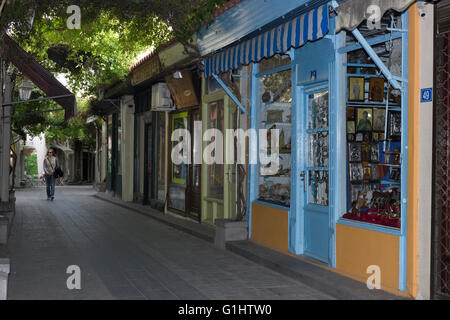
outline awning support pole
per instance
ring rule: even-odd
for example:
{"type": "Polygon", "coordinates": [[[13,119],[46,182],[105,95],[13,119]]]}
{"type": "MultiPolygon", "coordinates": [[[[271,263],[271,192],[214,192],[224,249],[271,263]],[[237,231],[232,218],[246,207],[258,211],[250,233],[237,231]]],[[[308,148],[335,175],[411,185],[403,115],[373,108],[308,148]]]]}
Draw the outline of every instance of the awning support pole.
{"type": "Polygon", "coordinates": [[[229,96],[236,104],[241,110],[241,111],[247,115],[248,115],[248,111],[246,110],[242,104],[231,91],[219,77],[214,73],[212,75],[215,79],[221,86],[229,96]]]}
{"type": "Polygon", "coordinates": [[[357,28],[355,28],[352,32],[353,34],[361,45],[379,68],[383,74],[390,83],[394,88],[395,89],[402,90],[402,87],[382,61],[367,41],[357,28]]]}

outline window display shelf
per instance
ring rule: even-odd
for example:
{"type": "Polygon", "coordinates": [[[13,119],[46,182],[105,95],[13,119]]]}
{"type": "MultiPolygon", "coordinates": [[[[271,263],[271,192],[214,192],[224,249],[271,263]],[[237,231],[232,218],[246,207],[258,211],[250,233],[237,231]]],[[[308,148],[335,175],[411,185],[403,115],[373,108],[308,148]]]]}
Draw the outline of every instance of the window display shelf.
{"type": "Polygon", "coordinates": [[[400,236],[401,234],[400,230],[401,229],[392,227],[376,224],[355,220],[343,218],[342,218],[337,221],[338,224],[350,226],[364,229],[379,232],[396,236],[400,236]]]}

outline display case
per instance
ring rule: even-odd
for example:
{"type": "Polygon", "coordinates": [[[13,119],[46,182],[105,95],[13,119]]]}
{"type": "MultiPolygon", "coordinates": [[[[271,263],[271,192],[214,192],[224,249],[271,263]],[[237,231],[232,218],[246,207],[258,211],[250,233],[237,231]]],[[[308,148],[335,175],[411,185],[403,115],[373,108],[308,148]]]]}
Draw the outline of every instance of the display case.
{"type": "Polygon", "coordinates": [[[396,228],[400,228],[401,202],[400,204],[401,186],[400,176],[401,170],[400,153],[401,147],[401,92],[392,89],[386,79],[381,75],[376,66],[360,60],[359,52],[353,55],[349,55],[347,90],[346,122],[347,126],[347,207],[348,211],[342,218],[396,228]]]}
{"type": "MultiPolygon", "coordinates": [[[[292,100],[291,77],[291,69],[283,71],[268,74],[260,78],[260,109],[259,118],[260,124],[259,129],[268,129],[267,138],[267,150],[259,150],[263,152],[267,152],[267,157],[271,155],[273,150],[271,150],[272,130],[279,130],[279,164],[276,174],[266,175],[263,167],[260,164],[259,179],[259,200],[287,207],[290,207],[291,193],[291,138],[292,100]]],[[[278,59],[286,64],[286,59],[278,59]]],[[[267,167],[272,165],[270,162],[267,167]]]]}

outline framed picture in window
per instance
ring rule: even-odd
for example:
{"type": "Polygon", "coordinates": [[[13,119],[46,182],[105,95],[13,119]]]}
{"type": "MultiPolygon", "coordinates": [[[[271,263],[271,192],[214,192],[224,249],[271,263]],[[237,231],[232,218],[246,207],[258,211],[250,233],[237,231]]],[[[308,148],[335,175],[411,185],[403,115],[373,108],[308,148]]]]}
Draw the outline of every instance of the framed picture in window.
{"type": "Polygon", "coordinates": [[[351,182],[361,182],[363,179],[363,167],[361,163],[354,163],[350,164],[350,178],[351,182]]]}
{"type": "Polygon", "coordinates": [[[372,163],[378,163],[379,161],[380,156],[379,149],[379,144],[377,143],[372,143],[371,146],[371,159],[370,159],[372,163]]]}
{"type": "Polygon", "coordinates": [[[369,101],[379,102],[383,102],[384,100],[384,89],[385,83],[384,79],[380,78],[371,78],[369,82],[369,101]]]}
{"type": "Polygon", "coordinates": [[[401,136],[401,112],[395,111],[391,111],[389,114],[388,126],[389,130],[389,138],[395,141],[396,141],[400,140],[401,136]]]}
{"type": "Polygon", "coordinates": [[[347,134],[347,141],[350,142],[355,142],[355,134],[347,134]]]}
{"type": "Polygon", "coordinates": [[[355,123],[354,121],[347,121],[347,133],[355,134],[354,133],[356,132],[355,123]]]}
{"type": "Polygon", "coordinates": [[[361,145],[361,157],[363,162],[370,162],[371,160],[371,144],[369,143],[363,142],[361,145]]]}
{"type": "Polygon", "coordinates": [[[353,107],[349,106],[351,107],[347,107],[347,121],[355,120],[355,107],[353,107]]]}
{"type": "Polygon", "coordinates": [[[360,77],[350,77],[349,80],[349,101],[364,101],[365,91],[365,82],[364,78],[360,77]]]}
{"type": "Polygon", "coordinates": [[[361,148],[361,144],[359,143],[353,143],[353,142],[348,144],[349,150],[349,162],[353,163],[356,162],[360,162],[362,161],[361,148]]]}
{"type": "Polygon", "coordinates": [[[372,112],[372,108],[359,108],[357,114],[357,126],[356,130],[359,132],[364,131],[372,131],[372,117],[373,113],[372,112]]]}
{"type": "Polygon", "coordinates": [[[373,130],[378,132],[386,130],[385,129],[385,119],[386,113],[385,109],[378,108],[374,108],[373,111],[373,130]]]}

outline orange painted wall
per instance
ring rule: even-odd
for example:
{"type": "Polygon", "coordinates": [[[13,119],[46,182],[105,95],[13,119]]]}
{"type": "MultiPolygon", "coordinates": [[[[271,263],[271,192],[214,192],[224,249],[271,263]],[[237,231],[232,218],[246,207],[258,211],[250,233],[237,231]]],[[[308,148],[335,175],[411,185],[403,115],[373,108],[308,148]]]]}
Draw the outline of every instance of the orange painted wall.
{"type": "Polygon", "coordinates": [[[259,244],[277,251],[288,254],[288,211],[262,205],[257,203],[252,203],[251,240],[259,244]]]}
{"type": "Polygon", "coordinates": [[[399,261],[399,238],[396,236],[345,225],[336,224],[336,268],[339,273],[360,281],[365,282],[369,276],[367,273],[367,267],[374,265],[380,266],[381,271],[381,281],[382,289],[399,295],[398,286],[399,277],[398,273],[399,261]]]}
{"type": "Polygon", "coordinates": [[[407,227],[407,291],[410,296],[417,297],[417,259],[418,249],[417,245],[418,233],[417,225],[418,217],[418,135],[419,120],[418,118],[419,110],[420,85],[419,76],[420,50],[420,38],[418,9],[415,3],[409,10],[409,77],[408,84],[409,88],[408,103],[408,200],[407,204],[408,208],[407,227]]]}

